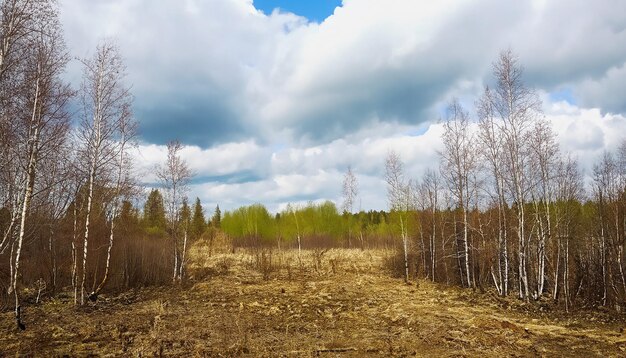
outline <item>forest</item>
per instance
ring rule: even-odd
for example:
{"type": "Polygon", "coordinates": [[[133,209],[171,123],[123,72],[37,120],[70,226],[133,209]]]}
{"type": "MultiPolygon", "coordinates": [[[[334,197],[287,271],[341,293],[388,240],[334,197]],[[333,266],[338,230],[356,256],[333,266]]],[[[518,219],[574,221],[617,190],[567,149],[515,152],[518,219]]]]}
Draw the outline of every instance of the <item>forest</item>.
{"type": "Polygon", "coordinates": [[[360,192],[356,173],[348,167],[342,185],[343,202],[311,202],[306,205],[291,205],[274,214],[260,203],[228,211],[203,207],[201,200],[187,197],[194,173],[181,155],[183,144],[173,139],[167,146],[168,155],[154,171],[159,182],[151,186],[141,182],[131,151],[141,138],[133,111],[133,97],[122,53],[112,39],[96,45],[91,56],[79,60],[83,69],[80,88],[72,88],[62,76],[72,57],[65,44],[56,1],[2,0],[0,6],[0,302],[2,311],[12,310],[17,330],[27,330],[24,317],[27,307],[55,297],[69,297],[69,306],[99,305],[99,297],[147,287],[182,287],[190,281],[191,250],[207,244],[210,256],[226,241],[229,252],[243,251],[272,256],[284,251],[295,252],[299,258],[312,251],[320,263],[334,248],[388,253],[382,263],[390,276],[401,278],[408,284],[424,281],[516,298],[524,302],[550,302],[564,312],[602,309],[619,316],[626,304],[626,136],[620,147],[599,157],[591,174],[582,172],[576,158],[561,151],[550,123],[543,117],[540,96],[524,82],[523,67],[513,50],[503,50],[492,64],[492,80],[471,108],[465,108],[458,99],[451,99],[444,118],[443,150],[439,154],[439,165],[417,178],[405,170],[401,152],[390,151],[382,164],[389,208],[383,211],[355,211],[360,192]]]}

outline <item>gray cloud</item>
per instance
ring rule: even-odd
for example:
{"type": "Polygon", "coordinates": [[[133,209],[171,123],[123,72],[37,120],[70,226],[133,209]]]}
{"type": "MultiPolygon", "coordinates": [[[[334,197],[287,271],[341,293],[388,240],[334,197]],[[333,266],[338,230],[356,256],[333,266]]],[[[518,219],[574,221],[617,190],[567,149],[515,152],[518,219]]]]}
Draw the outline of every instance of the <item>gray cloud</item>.
{"type": "Polygon", "coordinates": [[[196,94],[187,96],[179,95],[164,97],[152,97],[147,105],[140,97],[135,104],[135,113],[140,122],[140,132],[144,140],[151,143],[163,144],[176,138],[187,144],[205,147],[237,140],[248,137],[249,132],[233,109],[217,97],[208,96],[203,98],[196,94]]]}

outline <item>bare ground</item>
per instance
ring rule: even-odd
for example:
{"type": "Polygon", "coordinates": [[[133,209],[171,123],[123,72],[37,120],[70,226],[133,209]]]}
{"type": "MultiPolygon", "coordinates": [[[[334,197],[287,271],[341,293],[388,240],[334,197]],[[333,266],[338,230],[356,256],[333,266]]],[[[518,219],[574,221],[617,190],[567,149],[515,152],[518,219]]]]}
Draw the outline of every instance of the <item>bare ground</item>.
{"type": "Polygon", "coordinates": [[[347,250],[332,250],[320,256],[321,252],[285,253],[268,255],[222,254],[207,257],[201,246],[195,248],[189,274],[194,277],[184,286],[135,290],[112,297],[103,297],[98,303],[75,308],[69,298],[48,300],[42,304],[28,306],[25,311],[26,332],[17,331],[11,313],[0,313],[0,356],[30,355],[37,356],[272,356],[300,357],[317,356],[449,356],[516,357],[537,356],[608,357],[626,356],[626,336],[623,317],[616,318],[607,313],[585,313],[567,314],[551,310],[549,306],[528,305],[513,299],[502,300],[492,294],[447,287],[422,281],[417,284],[407,285],[382,270],[382,252],[347,250]]]}

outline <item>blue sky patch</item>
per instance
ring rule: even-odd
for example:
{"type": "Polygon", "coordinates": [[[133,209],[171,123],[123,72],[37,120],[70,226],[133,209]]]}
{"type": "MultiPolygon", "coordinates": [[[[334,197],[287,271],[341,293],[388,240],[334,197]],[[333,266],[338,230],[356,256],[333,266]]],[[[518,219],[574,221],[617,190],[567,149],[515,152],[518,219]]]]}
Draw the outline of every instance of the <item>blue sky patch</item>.
{"type": "Polygon", "coordinates": [[[333,14],[334,10],[337,6],[341,6],[341,0],[317,0],[313,1],[279,0],[254,0],[254,6],[258,9],[269,15],[275,8],[279,8],[284,12],[290,12],[307,18],[311,21],[320,23],[329,16],[333,14]]]}
{"type": "Polygon", "coordinates": [[[557,91],[553,92],[550,93],[550,100],[554,102],[566,101],[568,103],[572,105],[577,105],[577,102],[571,88],[562,88],[557,91]]]}

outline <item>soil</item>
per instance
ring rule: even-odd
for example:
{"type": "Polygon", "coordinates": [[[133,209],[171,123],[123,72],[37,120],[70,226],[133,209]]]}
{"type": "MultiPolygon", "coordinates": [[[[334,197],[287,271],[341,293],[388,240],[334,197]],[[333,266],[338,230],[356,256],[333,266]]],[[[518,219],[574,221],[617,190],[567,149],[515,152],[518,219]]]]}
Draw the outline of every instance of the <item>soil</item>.
{"type": "Polygon", "coordinates": [[[483,293],[421,281],[408,285],[383,270],[384,251],[341,250],[270,253],[266,252],[208,255],[202,247],[196,247],[192,253],[188,282],[178,286],[139,289],[108,297],[104,295],[95,303],[75,308],[69,295],[46,299],[40,304],[27,306],[23,312],[26,331],[17,330],[11,312],[0,313],[0,356],[207,356],[283,356],[287,357],[342,356],[506,357],[546,356],[597,357],[626,356],[626,335],[623,317],[609,312],[585,312],[565,313],[547,304],[528,304],[512,298],[502,299],[489,292],[483,293]]]}

